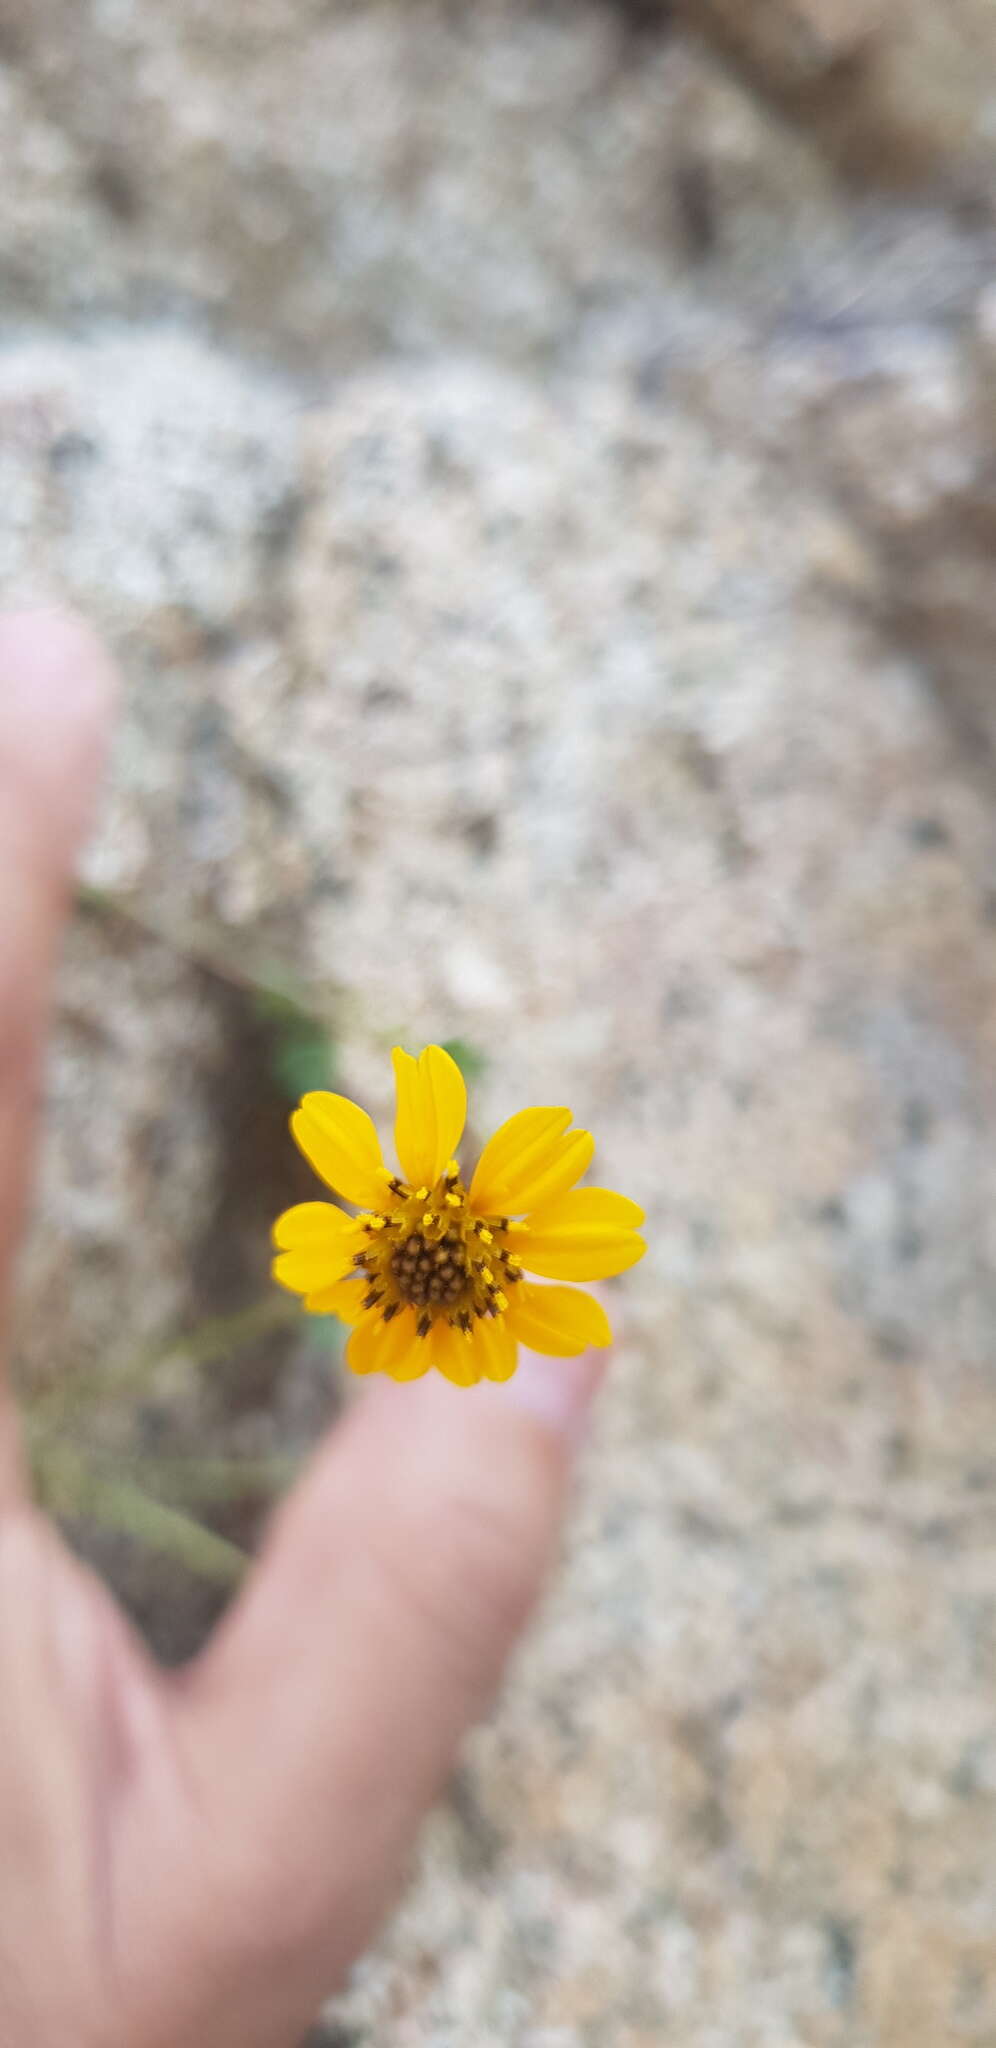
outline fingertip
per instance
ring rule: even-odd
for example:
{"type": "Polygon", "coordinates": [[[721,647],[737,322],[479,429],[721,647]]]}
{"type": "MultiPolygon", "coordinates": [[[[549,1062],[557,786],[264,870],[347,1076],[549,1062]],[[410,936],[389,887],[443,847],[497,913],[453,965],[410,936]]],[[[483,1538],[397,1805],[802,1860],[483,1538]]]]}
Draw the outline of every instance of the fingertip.
{"type": "MultiPolygon", "coordinates": [[[[593,1408],[607,1375],[613,1348],[613,1330],[606,1318],[607,1345],[603,1348],[591,1348],[574,1357],[554,1357],[520,1346],[517,1370],[507,1383],[491,1391],[506,1404],[540,1422],[549,1431],[561,1437],[571,1451],[576,1451],[588,1432],[593,1408]]],[[[604,1313],[608,1299],[604,1285],[595,1284],[588,1290],[604,1313]]]]}
{"type": "Polygon", "coordinates": [[[593,1406],[606,1374],[610,1352],[590,1350],[576,1357],[549,1357],[521,1347],[516,1372],[503,1383],[483,1380],[471,1387],[453,1385],[435,1371],[416,1381],[396,1382],[381,1378],[360,1397],[361,1404],[376,1404],[385,1421],[397,1419],[412,1426],[422,1421],[442,1433],[484,1420],[499,1425],[525,1417],[572,1453],[586,1435],[593,1406]]]}
{"type": "Polygon", "coordinates": [[[93,628],[83,618],[64,610],[40,607],[0,615],[0,835],[5,863],[25,875],[60,876],[86,822],[117,685],[115,667],[93,628]]]}
{"type": "Polygon", "coordinates": [[[83,617],[68,610],[46,605],[0,613],[0,700],[6,719],[39,724],[53,716],[78,728],[100,728],[108,717],[116,690],[115,669],[96,631],[83,617]]]}
{"type": "Polygon", "coordinates": [[[491,1390],[494,1397],[538,1421],[574,1449],[587,1433],[593,1406],[606,1376],[609,1352],[590,1350],[576,1357],[557,1358],[523,1350],[515,1373],[506,1384],[491,1390]]]}

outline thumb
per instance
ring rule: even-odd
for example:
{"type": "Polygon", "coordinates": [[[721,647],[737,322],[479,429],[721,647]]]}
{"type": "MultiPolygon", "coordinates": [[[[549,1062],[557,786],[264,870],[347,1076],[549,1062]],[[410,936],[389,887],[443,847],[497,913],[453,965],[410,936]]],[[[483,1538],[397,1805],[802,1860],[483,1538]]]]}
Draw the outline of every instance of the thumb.
{"type": "MultiPolygon", "coordinates": [[[[38,610],[0,615],[0,1338],[4,1333],[10,1273],[26,1195],[55,948],[66,909],[74,855],[93,791],[115,683],[108,659],[86,623],[66,613],[38,610]]],[[[0,1495],[6,1500],[21,1487],[5,1388],[0,1386],[0,1495]]]]}
{"type": "Polygon", "coordinates": [[[244,1899],[247,1923],[264,1926],[286,1956],[302,2023],[363,1944],[395,1893],[418,1822],[445,1779],[460,1735],[481,1714],[539,1589],[558,1531],[574,1446],[604,1367],[604,1352],[568,1360],[525,1355],[508,1385],[461,1390],[438,1380],[400,1386],[385,1381],[363,1398],[333,1435],[278,1518],[267,1550],[239,1605],[189,1676],[183,1707],[188,1762],[211,1812],[213,1837],[234,1859],[230,1879],[244,1899]]]}
{"type": "Polygon", "coordinates": [[[0,1290],[5,1284],[23,1201],[40,1054],[56,939],[65,913],[73,855],[85,819],[113,691],[109,660],[84,622],[64,612],[34,611],[0,614],[0,1290]]]}

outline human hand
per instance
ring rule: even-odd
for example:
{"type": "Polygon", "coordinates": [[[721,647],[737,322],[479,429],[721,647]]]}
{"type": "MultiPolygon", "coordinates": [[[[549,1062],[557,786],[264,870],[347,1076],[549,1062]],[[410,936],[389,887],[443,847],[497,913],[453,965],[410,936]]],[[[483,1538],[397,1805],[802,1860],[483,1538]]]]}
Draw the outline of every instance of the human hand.
{"type": "MultiPolygon", "coordinates": [[[[291,2048],[366,1943],[397,1891],[420,1820],[444,1781],[463,1731],[481,1714],[534,1599],[557,1534],[574,1445],[605,1354],[573,1359],[524,1359],[508,1386],[377,1383],[329,1437],[280,1513],[242,1595],[200,1658],[177,1674],[157,1669],[99,1581],[69,1553],[28,1499],[9,1396],[0,1395],[0,2048],[291,2048]]],[[[42,612],[0,619],[0,1325],[22,1205],[53,954],[114,684],[106,659],[87,628],[70,618],[42,612]]]]}

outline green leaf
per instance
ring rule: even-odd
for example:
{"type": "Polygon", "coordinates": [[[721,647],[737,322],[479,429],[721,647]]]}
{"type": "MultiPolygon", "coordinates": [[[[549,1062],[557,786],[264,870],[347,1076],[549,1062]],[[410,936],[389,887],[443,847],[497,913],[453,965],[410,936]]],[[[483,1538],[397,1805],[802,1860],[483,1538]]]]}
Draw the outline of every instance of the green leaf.
{"type": "Polygon", "coordinates": [[[332,1316],[309,1315],[306,1327],[307,1342],[317,1349],[331,1353],[337,1356],[343,1351],[346,1334],[346,1327],[339,1318],[332,1316]]]}
{"type": "Polygon", "coordinates": [[[488,1063],[487,1055],[470,1041],[459,1036],[444,1042],[442,1049],[448,1053],[460,1069],[466,1081],[471,1083],[481,1078],[486,1071],[488,1063]]]}
{"type": "Polygon", "coordinates": [[[309,1090],[328,1089],[333,1085],[335,1076],[335,1059],[333,1047],[327,1035],[318,1027],[307,1028],[296,1027],[280,1032],[272,1056],[272,1071],[277,1084],[288,1099],[296,1103],[309,1090]]]}
{"type": "Polygon", "coordinates": [[[253,1012],[268,1028],[272,1036],[271,1069],[276,1084],[288,1100],[296,1102],[309,1090],[334,1086],[336,1064],[335,1045],[330,1033],[320,1020],[293,998],[277,989],[258,987],[253,996],[253,1012]]]}

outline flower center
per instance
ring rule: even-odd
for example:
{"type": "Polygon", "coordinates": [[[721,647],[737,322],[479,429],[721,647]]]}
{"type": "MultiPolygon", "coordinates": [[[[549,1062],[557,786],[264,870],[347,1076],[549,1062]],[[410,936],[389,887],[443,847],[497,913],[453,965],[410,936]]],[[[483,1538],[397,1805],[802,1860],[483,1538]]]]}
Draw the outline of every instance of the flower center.
{"type": "Polygon", "coordinates": [[[481,1218],[471,1215],[458,1164],[452,1160],[433,1189],[413,1188],[395,1176],[386,1176],[387,1206],[382,1214],[367,1214],[357,1219],[368,1240],[354,1260],[359,1278],[369,1281],[363,1307],[379,1308],[386,1323],[406,1305],[418,1311],[417,1332],[426,1337],[438,1317],[469,1333],[475,1318],[501,1316],[509,1306],[506,1288],[519,1282],[522,1264],[509,1249],[508,1238],[517,1226],[507,1218],[481,1218]]]}

